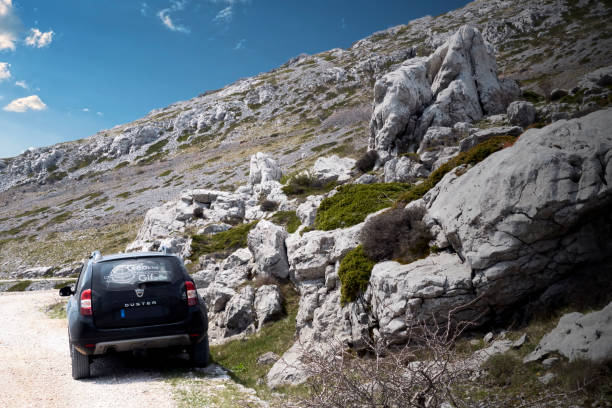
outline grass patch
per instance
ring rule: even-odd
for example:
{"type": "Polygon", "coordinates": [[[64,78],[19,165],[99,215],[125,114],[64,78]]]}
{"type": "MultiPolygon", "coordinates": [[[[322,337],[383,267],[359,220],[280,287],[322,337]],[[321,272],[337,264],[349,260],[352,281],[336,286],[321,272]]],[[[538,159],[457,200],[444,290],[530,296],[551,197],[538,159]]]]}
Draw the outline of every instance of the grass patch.
{"type": "Polygon", "coordinates": [[[333,141],[335,142],[331,142],[319,145],[311,148],[311,151],[316,152],[320,152],[327,149],[335,146],[339,142],[333,141]]]}
{"type": "Polygon", "coordinates": [[[341,305],[356,300],[358,296],[366,290],[370,277],[372,269],[375,263],[365,253],[361,245],[347,253],[340,263],[338,274],[341,282],[341,305]]]}
{"type": "Polygon", "coordinates": [[[225,231],[212,235],[192,235],[192,249],[193,253],[190,259],[195,262],[201,256],[207,254],[228,254],[237,249],[247,247],[247,237],[250,230],[259,222],[255,221],[250,223],[237,225],[225,231]]]}
{"type": "Polygon", "coordinates": [[[338,185],[334,182],[324,183],[319,182],[317,179],[306,172],[302,172],[289,177],[286,183],[282,188],[283,192],[290,197],[304,197],[315,194],[322,194],[330,191],[338,185]]]}
{"type": "Polygon", "coordinates": [[[96,160],[95,156],[88,156],[76,161],[73,165],[73,166],[68,169],[69,172],[73,172],[88,166],[95,160],[96,160]]]}
{"type": "Polygon", "coordinates": [[[158,175],[158,177],[165,177],[171,174],[172,172],[172,170],[167,170],[163,172],[158,175]]]}
{"type": "Polygon", "coordinates": [[[116,195],[116,197],[125,199],[129,197],[132,194],[128,191],[126,191],[122,193],[116,195]]]}
{"type": "Polygon", "coordinates": [[[72,217],[72,212],[70,211],[66,211],[56,216],[49,221],[45,224],[37,228],[37,230],[41,230],[49,226],[57,224],[60,224],[68,220],[72,217]]]}
{"type": "Polygon", "coordinates": [[[422,183],[411,188],[397,198],[397,205],[405,205],[412,201],[416,200],[422,197],[442,179],[445,175],[456,167],[462,165],[474,165],[480,162],[490,155],[515,142],[517,138],[510,136],[498,136],[490,139],[475,146],[466,152],[461,153],[437,169],[422,183]]]}
{"type": "Polygon", "coordinates": [[[114,167],[115,170],[123,168],[129,165],[129,163],[128,161],[125,161],[121,162],[114,167]]]}
{"type": "Polygon", "coordinates": [[[36,219],[31,219],[24,222],[18,226],[6,231],[1,231],[0,234],[15,235],[19,234],[21,232],[26,228],[32,224],[38,222],[38,220],[36,219]]]}
{"type": "Polygon", "coordinates": [[[168,139],[164,139],[157,142],[148,147],[148,148],[145,153],[145,156],[147,156],[161,152],[164,147],[168,144],[168,139]]]}
{"type": "Polygon", "coordinates": [[[315,229],[324,230],[331,230],[339,228],[346,228],[363,222],[368,214],[375,212],[384,208],[392,206],[398,197],[411,187],[409,184],[401,183],[376,183],[372,184],[357,184],[345,185],[338,188],[338,193],[323,200],[320,205],[315,220],[315,229]]]}
{"type": "Polygon", "coordinates": [[[285,312],[285,317],[278,321],[265,325],[260,332],[244,340],[235,340],[219,346],[211,346],[211,355],[213,360],[231,371],[235,380],[246,386],[261,390],[264,387],[258,384],[258,379],[264,379],[270,367],[257,365],[257,358],[267,352],[273,352],[281,356],[294,343],[295,325],[299,300],[299,296],[291,284],[287,283],[280,286],[282,294],[285,312]]]}
{"type": "Polygon", "coordinates": [[[301,224],[301,222],[295,211],[277,211],[269,220],[273,222],[278,225],[285,226],[289,233],[294,233],[298,228],[301,224]]]}
{"type": "MultiPolygon", "coordinates": [[[[45,309],[45,313],[51,318],[58,319],[64,319],[67,317],[66,313],[66,309],[67,301],[60,301],[49,306],[45,309]]],[[[59,289],[59,287],[55,287],[55,289],[59,289]]],[[[74,281],[70,282],[74,284],[74,281]]]]}
{"type": "Polygon", "coordinates": [[[12,286],[7,289],[7,292],[16,292],[25,291],[32,283],[32,281],[28,280],[24,280],[26,281],[21,281],[12,286]]]}

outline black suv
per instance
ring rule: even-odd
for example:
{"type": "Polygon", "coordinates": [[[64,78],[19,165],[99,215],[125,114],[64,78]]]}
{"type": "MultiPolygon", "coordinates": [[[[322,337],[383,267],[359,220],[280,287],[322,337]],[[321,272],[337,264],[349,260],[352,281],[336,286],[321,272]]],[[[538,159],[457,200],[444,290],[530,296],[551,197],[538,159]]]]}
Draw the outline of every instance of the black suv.
{"type": "Polygon", "coordinates": [[[186,349],[194,366],[207,366],[209,358],[209,350],[207,330],[208,324],[206,308],[180,258],[162,251],[158,253],[152,252],[121,254],[103,256],[96,250],[84,265],[74,289],[68,285],[60,289],[60,296],[70,296],[67,309],[69,344],[72,363],[72,376],[76,379],[89,377],[91,359],[106,353],[162,348],[186,349]]]}

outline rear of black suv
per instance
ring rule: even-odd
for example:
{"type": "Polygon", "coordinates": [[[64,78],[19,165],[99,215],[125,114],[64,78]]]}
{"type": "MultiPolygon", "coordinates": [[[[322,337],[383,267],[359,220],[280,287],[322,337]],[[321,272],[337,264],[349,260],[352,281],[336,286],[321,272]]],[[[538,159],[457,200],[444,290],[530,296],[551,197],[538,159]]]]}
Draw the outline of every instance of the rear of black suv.
{"type": "Polygon", "coordinates": [[[206,308],[182,262],[178,257],[162,253],[142,253],[122,254],[104,257],[95,252],[81,272],[75,288],[65,287],[60,290],[60,295],[71,296],[67,308],[70,350],[72,359],[72,374],[75,379],[89,377],[89,366],[92,358],[109,353],[158,348],[187,349],[195,366],[207,366],[209,356],[208,345],[206,308]]]}

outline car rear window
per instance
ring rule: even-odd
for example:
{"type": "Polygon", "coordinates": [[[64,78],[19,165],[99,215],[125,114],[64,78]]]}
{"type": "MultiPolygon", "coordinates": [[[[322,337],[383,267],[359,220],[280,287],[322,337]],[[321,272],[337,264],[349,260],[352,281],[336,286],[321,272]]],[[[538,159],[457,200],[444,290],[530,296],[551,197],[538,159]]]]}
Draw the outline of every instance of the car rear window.
{"type": "Polygon", "coordinates": [[[165,283],[172,284],[181,278],[181,272],[180,267],[176,259],[169,257],[143,257],[137,258],[123,259],[103,262],[95,264],[93,268],[93,286],[99,289],[103,288],[109,291],[113,291],[128,290],[144,283],[165,283]]]}

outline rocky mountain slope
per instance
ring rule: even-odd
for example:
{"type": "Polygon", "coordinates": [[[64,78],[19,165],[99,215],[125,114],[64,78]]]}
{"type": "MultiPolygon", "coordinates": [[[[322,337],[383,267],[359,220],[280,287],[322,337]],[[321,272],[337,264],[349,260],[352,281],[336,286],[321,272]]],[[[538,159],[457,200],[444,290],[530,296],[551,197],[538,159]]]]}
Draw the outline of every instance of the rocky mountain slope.
{"type": "MultiPolygon", "coordinates": [[[[0,272],[5,274],[17,268],[52,263],[65,263],[82,258],[82,253],[97,246],[115,251],[132,238],[146,210],[174,197],[182,189],[192,186],[230,190],[245,182],[248,171],[248,158],[257,151],[267,151],[275,157],[286,174],[309,167],[316,158],[334,153],[356,158],[365,150],[376,80],[395,69],[409,57],[429,55],[462,25],[468,23],[482,32],[482,36],[492,47],[500,77],[517,79],[524,90],[531,89],[548,98],[555,87],[569,90],[577,85],[582,75],[609,64],[612,58],[610,30],[606,24],[610,14],[610,3],[603,1],[476,1],[460,9],[435,17],[426,17],[375,34],[354,44],[347,50],[337,49],[311,56],[301,55],[272,71],[238,81],[220,90],[208,91],[193,99],[153,111],[146,117],[81,140],[33,150],[16,157],[0,160],[0,215],[1,223],[0,272]],[[60,243],[61,252],[44,245],[50,240],[60,243]]],[[[544,120],[602,102],[598,95],[581,95],[569,97],[552,107],[542,106],[540,113],[544,120]]],[[[441,74],[438,87],[444,82],[441,74]]]]}

